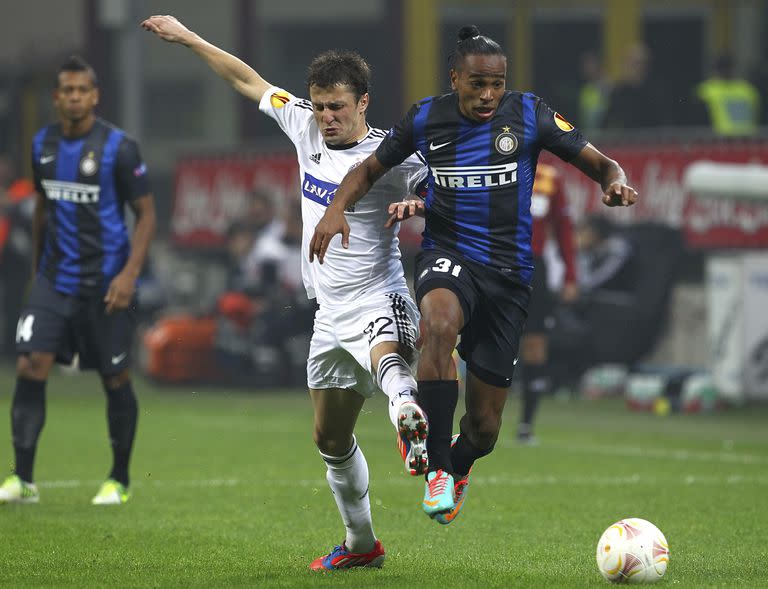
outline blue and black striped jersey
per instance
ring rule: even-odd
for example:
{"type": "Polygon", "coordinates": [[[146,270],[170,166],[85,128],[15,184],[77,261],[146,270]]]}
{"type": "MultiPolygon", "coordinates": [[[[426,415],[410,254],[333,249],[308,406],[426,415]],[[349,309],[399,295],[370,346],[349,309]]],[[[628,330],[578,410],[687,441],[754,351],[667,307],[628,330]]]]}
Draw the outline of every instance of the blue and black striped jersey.
{"type": "Polygon", "coordinates": [[[107,291],[110,282],[124,267],[130,252],[130,241],[124,218],[125,204],[150,193],[146,170],[136,142],[105,121],[97,119],[90,132],[81,138],[62,137],[60,125],[56,124],[43,128],[33,137],[32,162],[36,189],[47,201],[47,219],[44,232],[42,254],[37,271],[48,279],[60,293],[74,295],[86,295],[107,291]]]}
{"type": "Polygon", "coordinates": [[[530,284],[533,268],[531,247],[532,221],[530,210],[532,189],[539,152],[545,148],[567,161],[577,156],[587,143],[580,132],[534,94],[506,91],[495,114],[489,121],[481,123],[471,121],[460,114],[457,93],[427,98],[414,105],[403,119],[392,129],[376,151],[377,158],[386,168],[397,165],[414,152],[419,152],[426,161],[430,171],[425,201],[426,221],[422,244],[423,249],[438,247],[456,252],[474,261],[499,268],[524,284],[530,284]]]}

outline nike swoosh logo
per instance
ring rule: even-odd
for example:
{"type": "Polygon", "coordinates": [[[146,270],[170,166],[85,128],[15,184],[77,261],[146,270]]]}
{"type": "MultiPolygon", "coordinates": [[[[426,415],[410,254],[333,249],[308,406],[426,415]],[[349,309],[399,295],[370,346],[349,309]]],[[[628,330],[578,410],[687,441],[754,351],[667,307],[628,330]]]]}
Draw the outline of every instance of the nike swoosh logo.
{"type": "Polygon", "coordinates": [[[112,356],[111,361],[113,365],[117,365],[118,364],[126,357],[127,353],[125,352],[121,354],[116,356],[112,356]]]}
{"type": "Polygon", "coordinates": [[[432,151],[439,149],[452,143],[452,141],[449,141],[444,143],[436,144],[432,141],[429,146],[429,150],[432,151]]]}
{"type": "Polygon", "coordinates": [[[45,156],[40,158],[39,162],[41,163],[39,164],[46,164],[56,159],[56,155],[51,155],[49,156],[45,156]]]}
{"type": "Polygon", "coordinates": [[[458,514],[460,510],[464,500],[462,497],[462,500],[456,505],[455,506],[453,510],[449,512],[444,515],[445,520],[449,522],[453,520],[458,514]]]}

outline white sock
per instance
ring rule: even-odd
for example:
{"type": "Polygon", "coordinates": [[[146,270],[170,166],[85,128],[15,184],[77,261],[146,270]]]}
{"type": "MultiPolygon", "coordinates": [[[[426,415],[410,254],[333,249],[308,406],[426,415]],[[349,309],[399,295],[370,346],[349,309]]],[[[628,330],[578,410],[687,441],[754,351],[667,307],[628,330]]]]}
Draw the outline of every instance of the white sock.
{"type": "Polygon", "coordinates": [[[414,402],[417,389],[417,384],[412,374],[409,366],[398,353],[390,353],[381,358],[378,365],[377,382],[379,386],[389,399],[389,415],[392,423],[397,428],[397,420],[400,406],[403,402],[410,401],[414,402]]]}
{"type": "Polygon", "coordinates": [[[369,492],[369,474],[367,462],[353,435],[352,447],[345,455],[338,457],[331,456],[320,453],[327,466],[327,479],[346,529],[345,545],[350,552],[365,553],[373,549],[376,539],[372,526],[369,492]]]}

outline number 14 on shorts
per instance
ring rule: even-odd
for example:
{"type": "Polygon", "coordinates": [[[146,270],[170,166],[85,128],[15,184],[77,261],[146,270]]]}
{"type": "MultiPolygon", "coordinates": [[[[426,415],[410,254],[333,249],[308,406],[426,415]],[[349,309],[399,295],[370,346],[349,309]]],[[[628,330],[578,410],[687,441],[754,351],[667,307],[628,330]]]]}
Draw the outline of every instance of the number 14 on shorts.
{"type": "Polygon", "coordinates": [[[17,323],[16,342],[27,342],[31,339],[33,331],[32,332],[35,316],[30,314],[20,318],[17,323]]]}

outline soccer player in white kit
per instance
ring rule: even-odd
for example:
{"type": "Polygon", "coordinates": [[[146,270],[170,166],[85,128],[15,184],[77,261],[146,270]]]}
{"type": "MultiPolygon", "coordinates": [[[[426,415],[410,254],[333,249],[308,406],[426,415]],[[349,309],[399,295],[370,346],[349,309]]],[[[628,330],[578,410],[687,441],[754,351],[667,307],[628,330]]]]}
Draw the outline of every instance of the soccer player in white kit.
{"type": "MultiPolygon", "coordinates": [[[[373,533],[368,488],[368,466],[352,430],[364,402],[379,387],[388,397],[390,418],[398,431],[398,445],[407,470],[414,476],[426,473],[428,466],[426,446],[427,423],[425,414],[415,401],[416,383],[409,368],[418,335],[419,313],[407,288],[399,252],[396,224],[386,227],[389,203],[414,193],[428,171],[415,155],[390,171],[369,194],[345,214],[356,238],[352,244],[338,236],[328,249],[322,267],[302,257],[302,274],[308,296],[318,301],[307,367],[309,393],[314,407],[314,439],[327,468],[327,478],[346,528],[345,542],[311,563],[312,570],[331,570],[361,566],[382,566],[385,552],[373,533]]],[[[357,53],[328,51],[315,58],[309,68],[308,87],[311,100],[303,100],[269,83],[244,62],[201,38],[170,15],[147,18],[141,25],[164,40],[189,47],[240,93],[258,102],[261,111],[274,119],[295,145],[300,169],[304,253],[313,233],[346,173],[374,152],[386,133],[366,123],[370,69],[357,53]]]]}

